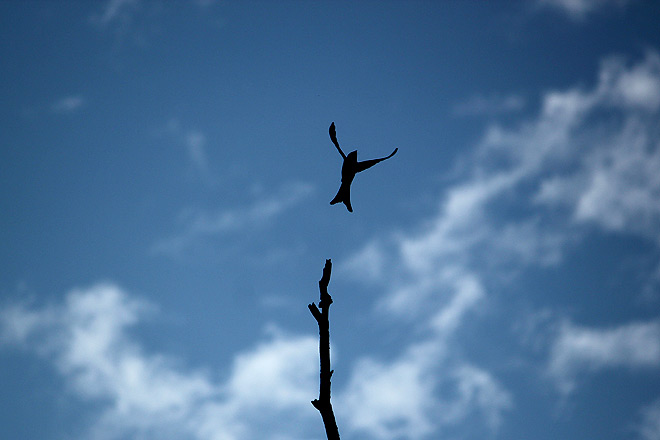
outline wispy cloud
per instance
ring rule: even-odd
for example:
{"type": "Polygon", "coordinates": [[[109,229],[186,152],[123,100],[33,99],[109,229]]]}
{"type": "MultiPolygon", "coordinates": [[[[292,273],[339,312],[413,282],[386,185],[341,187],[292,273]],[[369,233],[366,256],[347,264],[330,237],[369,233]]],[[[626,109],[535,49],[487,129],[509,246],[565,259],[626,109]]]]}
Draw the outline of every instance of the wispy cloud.
{"type": "Polygon", "coordinates": [[[80,95],[74,95],[70,96],[64,97],[54,102],[51,106],[51,111],[58,114],[68,114],[73,113],[80,109],[86,104],[86,100],[80,95]]]}
{"type": "MultiPolygon", "coordinates": [[[[369,243],[370,254],[379,249],[388,254],[377,256],[377,261],[400,259],[400,266],[419,287],[425,284],[435,285],[439,267],[459,264],[465,268],[478,267],[492,263],[482,257],[486,255],[497,257],[489,261],[516,261],[523,264],[556,264],[561,260],[562,247],[578,232],[570,227],[577,222],[649,237],[657,236],[660,226],[660,180],[656,171],[660,168],[660,133],[655,122],[660,104],[660,72],[657,53],[649,52],[642,62],[628,68],[621,59],[610,59],[603,63],[597,84],[590,92],[576,89],[546,92],[538,117],[511,129],[494,124],[487,130],[463,179],[447,189],[436,216],[425,222],[424,228],[414,233],[397,233],[391,243],[369,243]],[[539,208],[539,203],[548,207],[561,203],[570,208],[568,215],[561,217],[561,211],[549,212],[539,208]],[[495,208],[530,213],[527,217],[512,215],[505,219],[497,214],[495,208]]],[[[401,280],[405,273],[398,273],[401,280]]]]}
{"type": "Polygon", "coordinates": [[[89,22],[100,32],[114,39],[116,50],[127,43],[132,44],[140,48],[148,48],[151,44],[162,32],[162,15],[165,11],[165,2],[147,0],[106,0],[89,18],[89,22]]]}
{"type": "Polygon", "coordinates": [[[205,148],[207,140],[205,135],[198,131],[193,130],[185,134],[184,143],[188,151],[188,154],[191,162],[199,172],[207,175],[209,174],[208,161],[205,148]]]}
{"type": "Polygon", "coordinates": [[[130,335],[129,329],[138,324],[153,306],[132,296],[114,284],[99,284],[91,287],[70,292],[63,303],[37,307],[20,304],[0,310],[0,347],[18,346],[47,360],[65,380],[68,387],[82,401],[93,402],[100,412],[87,437],[113,439],[130,437],[214,440],[261,439],[259,424],[267,423],[273,438],[280,432],[291,432],[291,424],[277,421],[282,417],[288,421],[316,421],[316,414],[308,401],[317,389],[318,340],[313,336],[290,336],[272,330],[269,337],[252,349],[238,354],[225,381],[215,381],[208,372],[187,367],[172,357],[145,351],[130,335]]]}
{"type": "Polygon", "coordinates": [[[594,128],[585,133],[576,133],[574,142],[582,144],[580,155],[572,157],[573,171],[569,172],[558,170],[550,176],[542,180],[536,198],[537,202],[551,206],[562,206],[570,208],[573,221],[596,224],[607,230],[631,232],[657,239],[660,228],[660,132],[653,120],[657,118],[660,107],[660,58],[656,52],[649,52],[643,61],[627,69],[623,59],[612,58],[603,63],[598,86],[593,92],[574,92],[581,108],[577,113],[587,117],[591,112],[608,111],[616,117],[599,123],[594,121],[594,128]]]}
{"type": "Polygon", "coordinates": [[[641,440],[660,440],[660,398],[642,409],[641,414],[641,423],[638,424],[637,431],[641,440]]]}
{"type": "MultiPolygon", "coordinates": [[[[371,274],[362,280],[378,284],[385,292],[376,307],[396,318],[420,323],[435,344],[445,346],[475,317],[477,310],[495,295],[484,280],[504,279],[529,266],[561,264],[564,253],[592,226],[607,234],[611,230],[655,240],[660,232],[660,191],[659,180],[660,130],[656,127],[660,97],[658,55],[649,51],[642,60],[632,65],[617,57],[604,60],[594,87],[545,92],[539,113],[509,128],[495,123],[488,128],[462,173],[441,197],[437,213],[412,231],[398,231],[388,237],[373,239],[353,255],[346,273],[371,274]],[[608,184],[604,190],[598,190],[597,182],[608,184]]],[[[660,351],[657,324],[637,323],[602,332],[567,325],[554,345],[550,371],[564,389],[571,389],[576,374],[590,372],[611,364],[658,366],[660,351]]],[[[490,378],[476,383],[492,383],[495,397],[488,399],[492,413],[500,415],[514,402],[493,374],[456,357],[452,362],[466,363],[490,378]]],[[[421,377],[425,367],[417,364],[408,377],[421,377]]],[[[385,371],[396,366],[398,361],[380,367],[385,371]]],[[[436,357],[436,372],[445,362],[436,357]]],[[[474,411],[477,399],[465,405],[474,411]]],[[[498,419],[493,416],[484,417],[484,421],[498,419]]]]}
{"type": "MultiPolygon", "coordinates": [[[[366,357],[358,361],[353,369],[348,387],[337,394],[338,406],[350,429],[381,439],[394,439],[404,437],[414,439],[423,438],[438,429],[450,429],[465,423],[469,418],[474,427],[494,431],[498,429],[504,414],[513,407],[513,397],[491,373],[451,353],[451,345],[454,337],[477,307],[483,304],[485,290],[478,277],[460,267],[448,265],[444,268],[435,267],[437,274],[424,273],[416,281],[399,282],[383,300],[384,309],[398,316],[421,318],[426,331],[424,341],[411,343],[400,355],[388,361],[366,357]]],[[[366,258],[378,250],[372,249],[361,257],[366,258]]]]}
{"type": "MultiPolygon", "coordinates": [[[[164,31],[163,26],[163,18],[174,11],[169,2],[146,0],[104,0],[100,5],[89,17],[89,22],[98,30],[115,37],[117,43],[133,43],[139,47],[148,48],[154,40],[159,39],[164,31]]],[[[217,0],[192,0],[180,3],[182,6],[196,9],[205,13],[213,13],[213,6],[217,4],[217,0]]]]}
{"type": "Polygon", "coordinates": [[[525,106],[525,99],[521,96],[517,95],[497,96],[496,95],[490,96],[475,95],[464,102],[455,105],[453,111],[455,115],[462,116],[493,115],[497,114],[521,111],[525,106]]]}
{"type": "Polygon", "coordinates": [[[403,437],[420,438],[430,433],[434,428],[431,415],[436,405],[433,391],[437,383],[428,367],[437,357],[437,349],[429,344],[419,344],[405,353],[394,362],[384,363],[373,359],[365,358],[357,362],[347,389],[336,397],[341,417],[348,423],[349,429],[358,432],[366,432],[378,439],[390,439],[403,437]]]}
{"type": "Polygon", "coordinates": [[[379,439],[396,439],[400,438],[421,439],[438,430],[449,429],[462,423],[471,416],[476,416],[477,426],[485,426],[488,430],[495,431],[501,423],[503,413],[512,408],[512,397],[489,372],[465,362],[457,362],[451,358],[441,341],[431,339],[425,342],[415,343],[394,360],[386,362],[366,357],[359,360],[355,365],[347,388],[336,394],[338,413],[347,424],[347,429],[379,439]]]}
{"type": "Polygon", "coordinates": [[[108,0],[104,5],[102,9],[98,14],[93,16],[93,21],[104,27],[117,22],[125,22],[129,20],[130,16],[140,4],[140,0],[108,0]]]}
{"type": "Polygon", "coordinates": [[[453,418],[462,422],[472,412],[476,412],[492,431],[496,431],[502,423],[503,413],[511,409],[513,405],[511,394],[503,388],[495,378],[488,372],[475,366],[467,364],[461,364],[454,370],[452,380],[456,385],[456,397],[445,404],[446,416],[450,422],[453,418]]]}
{"type": "Polygon", "coordinates": [[[566,322],[561,325],[559,332],[552,346],[548,370],[549,374],[556,380],[561,392],[565,394],[572,392],[576,385],[577,376],[586,372],[592,372],[610,368],[637,368],[660,367],[660,324],[656,321],[626,324],[617,327],[601,329],[582,327],[566,322]]]}
{"type": "Polygon", "coordinates": [[[184,224],[183,230],[174,236],[160,241],[154,245],[153,250],[158,253],[177,254],[202,237],[217,236],[258,228],[263,228],[273,221],[291,207],[308,197],[313,191],[313,186],[303,183],[289,183],[283,185],[272,194],[258,197],[247,205],[229,209],[221,209],[214,211],[198,210],[186,211],[182,217],[184,224]]]}
{"type": "Polygon", "coordinates": [[[541,6],[554,8],[566,14],[572,19],[577,21],[585,19],[589,15],[597,11],[613,7],[623,7],[632,1],[630,0],[538,0],[538,4],[541,6]]]}
{"type": "Polygon", "coordinates": [[[156,134],[158,138],[167,139],[185,148],[189,163],[193,169],[194,173],[208,183],[211,184],[215,182],[215,178],[211,172],[207,155],[206,149],[208,141],[207,136],[200,130],[183,127],[179,120],[175,119],[171,119],[164,128],[157,130],[156,134]]]}

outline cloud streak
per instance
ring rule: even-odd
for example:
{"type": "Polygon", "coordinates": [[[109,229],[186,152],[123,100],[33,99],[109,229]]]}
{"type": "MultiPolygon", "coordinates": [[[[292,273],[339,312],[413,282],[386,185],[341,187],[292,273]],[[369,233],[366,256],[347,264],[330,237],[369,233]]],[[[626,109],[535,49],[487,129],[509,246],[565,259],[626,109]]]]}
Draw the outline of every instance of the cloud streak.
{"type": "Polygon", "coordinates": [[[210,168],[209,162],[206,150],[208,142],[207,136],[201,130],[184,128],[178,120],[173,119],[168,122],[166,126],[156,132],[157,137],[162,138],[166,138],[185,148],[189,164],[196,175],[202,178],[206,183],[211,184],[216,180],[210,168]]]}
{"type": "Polygon", "coordinates": [[[267,227],[290,208],[310,196],[314,189],[311,185],[303,183],[290,183],[282,185],[274,194],[259,197],[246,206],[229,209],[220,209],[215,211],[197,210],[183,212],[182,218],[184,226],[181,232],[169,238],[157,242],[152,248],[152,252],[173,255],[177,255],[188,247],[204,237],[220,237],[230,233],[235,233],[267,227]]]}
{"type": "Polygon", "coordinates": [[[128,21],[132,11],[139,7],[140,3],[140,0],[108,0],[103,7],[101,12],[93,17],[94,22],[103,27],[105,27],[117,22],[122,22],[124,23],[128,21]]]}
{"type": "Polygon", "coordinates": [[[86,104],[86,100],[80,95],[74,95],[70,96],[64,97],[54,102],[51,106],[51,112],[58,114],[70,114],[75,112],[81,109],[86,104]]]}
{"type": "Polygon", "coordinates": [[[654,121],[660,108],[660,55],[649,51],[643,61],[629,68],[621,58],[612,58],[603,63],[598,87],[591,93],[575,92],[578,109],[576,118],[585,118],[598,111],[607,111],[615,117],[593,122],[595,128],[575,136],[575,143],[582,143],[581,155],[571,158],[569,164],[575,168],[571,174],[556,168],[554,174],[542,180],[535,198],[538,202],[547,206],[568,208],[572,214],[571,219],[577,223],[594,224],[606,230],[632,233],[657,240],[657,233],[660,229],[660,178],[657,171],[660,167],[660,131],[654,121]]]}
{"type": "Polygon", "coordinates": [[[465,101],[454,106],[453,113],[459,116],[495,115],[505,113],[522,111],[525,106],[525,99],[521,96],[517,95],[497,96],[487,96],[475,95],[465,101]]]}
{"type": "Polygon", "coordinates": [[[611,328],[599,329],[582,327],[566,322],[562,324],[551,350],[548,372],[556,381],[562,393],[567,394],[575,390],[577,377],[582,373],[594,372],[606,369],[626,367],[630,369],[647,368],[656,368],[660,366],[660,324],[656,321],[650,322],[636,322],[611,328]]]}
{"type": "Polygon", "coordinates": [[[641,412],[641,423],[639,423],[636,430],[641,440],[656,440],[660,439],[660,399],[657,400],[643,408],[641,412]]]}
{"type": "Polygon", "coordinates": [[[539,0],[538,2],[539,6],[553,8],[564,13],[570,18],[575,21],[579,21],[583,20],[588,16],[600,10],[613,7],[617,7],[622,8],[628,4],[631,0],[539,0]]]}

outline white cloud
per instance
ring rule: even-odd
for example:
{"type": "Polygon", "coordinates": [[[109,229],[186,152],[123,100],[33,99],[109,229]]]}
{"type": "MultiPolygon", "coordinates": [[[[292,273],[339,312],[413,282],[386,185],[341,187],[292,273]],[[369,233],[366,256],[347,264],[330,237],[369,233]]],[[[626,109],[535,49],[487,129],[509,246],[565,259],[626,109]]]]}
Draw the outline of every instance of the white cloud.
{"type": "Polygon", "coordinates": [[[380,307],[397,316],[415,318],[426,317],[428,326],[442,338],[451,337],[453,332],[457,330],[466,314],[476,307],[485,295],[484,288],[480,280],[474,273],[468,272],[458,266],[448,264],[432,274],[426,274],[418,279],[407,279],[392,287],[389,293],[382,302],[380,307]]]}
{"type": "Polygon", "coordinates": [[[407,353],[399,359],[389,363],[378,362],[372,359],[364,359],[358,362],[354,369],[348,388],[337,397],[338,414],[347,424],[347,429],[358,432],[366,432],[377,439],[412,438],[420,438],[430,433],[433,429],[431,411],[434,405],[433,391],[435,381],[428,364],[434,357],[434,348],[427,345],[407,353]]]}
{"type": "MultiPolygon", "coordinates": [[[[110,402],[102,419],[111,425],[119,424],[130,429],[147,429],[159,419],[168,420],[179,419],[197,403],[213,395],[216,391],[205,375],[199,372],[182,373],[176,369],[168,359],[158,356],[148,356],[126,336],[127,328],[135,324],[147,307],[144,303],[131,298],[115,285],[101,284],[84,290],[77,290],[70,293],[63,305],[47,307],[42,310],[14,309],[11,322],[12,327],[29,326],[32,334],[27,347],[45,354],[56,365],[59,372],[66,377],[71,388],[83,399],[106,400],[110,402]]],[[[26,338],[12,340],[16,343],[25,343],[26,338]]]]}
{"type": "Polygon", "coordinates": [[[85,100],[81,95],[77,95],[70,96],[64,97],[56,101],[51,105],[51,109],[54,113],[61,114],[69,114],[74,112],[82,108],[85,104],[85,100]]]}
{"type": "Polygon", "coordinates": [[[479,279],[470,274],[463,274],[449,273],[455,291],[454,295],[445,306],[438,311],[431,321],[433,328],[441,335],[449,335],[455,331],[462,322],[465,315],[475,307],[485,296],[484,289],[479,279]]]}
{"type": "MultiPolygon", "coordinates": [[[[4,346],[15,345],[50,362],[76,397],[98,408],[96,422],[84,438],[113,440],[126,437],[213,440],[257,439],[267,432],[270,438],[309,438],[311,432],[318,432],[320,418],[310,402],[318,393],[318,341],[316,336],[293,336],[271,329],[267,338],[250,349],[236,354],[225,380],[219,381],[207,371],[188,367],[170,356],[148,352],[136,342],[130,329],[142,321],[144,314],[153,312],[153,306],[132,296],[114,284],[99,284],[88,288],[71,291],[61,303],[40,307],[16,305],[0,310],[0,341],[4,346]]],[[[511,396],[486,372],[466,363],[446,364],[446,350],[440,341],[433,339],[412,345],[390,363],[366,357],[355,363],[347,387],[334,391],[335,408],[343,432],[367,434],[373,438],[422,438],[437,427],[455,426],[476,413],[489,428],[496,429],[503,412],[510,408],[511,396]],[[451,390],[438,394],[439,388],[451,390]]],[[[456,315],[463,306],[450,304],[446,316],[456,315]]]]}
{"type": "Polygon", "coordinates": [[[607,145],[606,149],[594,153],[585,166],[583,180],[572,180],[583,184],[582,189],[573,185],[573,189],[581,189],[579,197],[575,201],[574,216],[577,221],[595,222],[607,229],[621,231],[634,231],[654,238],[660,227],[660,150],[657,144],[653,146],[644,128],[639,126],[637,122],[631,122],[613,141],[613,145],[607,145]]]}
{"type": "Polygon", "coordinates": [[[444,418],[449,422],[454,422],[466,419],[470,412],[477,412],[485,421],[487,426],[494,431],[498,429],[502,422],[502,413],[513,408],[512,396],[486,371],[471,365],[464,364],[457,367],[453,373],[453,379],[456,384],[457,397],[444,405],[445,413],[444,418]]]}
{"type": "Polygon", "coordinates": [[[627,66],[625,60],[620,57],[612,57],[604,62],[601,69],[598,88],[596,93],[600,99],[608,100],[614,105],[633,109],[638,108],[648,111],[658,110],[660,106],[660,55],[656,52],[648,50],[643,61],[631,67],[627,66]]]}
{"type": "Polygon", "coordinates": [[[92,402],[100,408],[97,422],[88,434],[88,438],[116,439],[129,437],[213,440],[220,439],[230,440],[262,438],[263,431],[256,428],[264,420],[268,420],[273,436],[280,432],[297,432],[296,423],[316,421],[314,408],[309,403],[317,389],[318,342],[314,336],[300,337],[275,334],[252,350],[237,354],[226,382],[217,382],[206,372],[185,367],[171,357],[148,353],[130,337],[129,331],[153,306],[136,299],[113,284],[101,284],[70,292],[63,303],[38,308],[16,305],[2,309],[0,316],[0,342],[32,351],[50,361],[72,390],[81,400],[92,402]],[[293,427],[283,422],[274,423],[283,416],[293,427]]]}
{"type": "Polygon", "coordinates": [[[486,371],[464,362],[454,363],[450,361],[446,348],[437,339],[413,344],[399,357],[389,362],[380,361],[366,357],[355,364],[348,387],[337,395],[338,414],[351,432],[366,434],[378,439],[396,439],[400,438],[421,439],[438,430],[448,429],[464,423],[470,416],[476,416],[475,426],[482,426],[492,431],[499,427],[503,413],[512,407],[512,399],[509,393],[486,371]]]}
{"type": "Polygon", "coordinates": [[[651,322],[638,322],[611,328],[597,329],[576,326],[570,323],[565,323],[560,327],[559,332],[552,346],[548,368],[548,372],[556,381],[561,392],[567,394],[574,390],[577,378],[581,373],[598,371],[609,368],[654,368],[660,366],[660,323],[653,321],[651,322]]]}
{"type": "Polygon", "coordinates": [[[598,85],[593,92],[583,94],[581,99],[584,109],[607,113],[608,117],[602,121],[594,117],[592,128],[573,135],[575,154],[566,156],[563,169],[556,167],[555,172],[542,180],[536,198],[537,202],[551,206],[566,206],[572,211],[572,219],[576,222],[586,222],[600,226],[604,229],[633,233],[658,240],[660,228],[660,131],[655,123],[660,105],[660,59],[656,53],[649,52],[643,61],[629,68],[619,58],[612,58],[603,63],[598,85]],[[570,166],[571,172],[565,171],[570,166]]]}
{"type": "Polygon", "coordinates": [[[373,241],[364,246],[361,250],[351,256],[346,262],[341,264],[340,269],[342,272],[350,274],[352,276],[366,278],[372,282],[378,280],[383,274],[385,263],[385,252],[380,248],[381,243],[373,241]]]}
{"type": "Polygon", "coordinates": [[[306,409],[318,388],[318,340],[314,337],[306,337],[297,339],[294,343],[280,335],[273,340],[261,344],[251,351],[237,356],[234,361],[233,373],[227,389],[235,402],[239,402],[241,406],[254,408],[276,406],[304,407],[306,409]]]}
{"type": "Polygon", "coordinates": [[[456,427],[470,419],[473,425],[495,430],[499,427],[503,413],[512,407],[512,397],[489,372],[456,357],[449,350],[452,337],[463,324],[466,316],[483,302],[484,289],[479,279],[457,267],[448,267],[434,278],[422,277],[418,284],[406,284],[391,294],[386,305],[393,313],[417,316],[426,316],[427,340],[409,345],[399,356],[387,361],[366,357],[357,362],[353,369],[348,387],[336,395],[340,414],[350,430],[359,433],[366,433],[378,439],[423,438],[437,429],[456,427]]]}
{"type": "Polygon", "coordinates": [[[203,210],[186,211],[182,217],[185,224],[183,231],[174,236],[156,243],[153,248],[154,252],[176,255],[199,239],[211,236],[220,236],[227,233],[261,228],[266,226],[280,216],[288,209],[305,199],[313,192],[313,187],[307,183],[284,183],[274,194],[267,196],[261,196],[253,201],[249,205],[232,209],[223,209],[210,212],[203,210]]]}

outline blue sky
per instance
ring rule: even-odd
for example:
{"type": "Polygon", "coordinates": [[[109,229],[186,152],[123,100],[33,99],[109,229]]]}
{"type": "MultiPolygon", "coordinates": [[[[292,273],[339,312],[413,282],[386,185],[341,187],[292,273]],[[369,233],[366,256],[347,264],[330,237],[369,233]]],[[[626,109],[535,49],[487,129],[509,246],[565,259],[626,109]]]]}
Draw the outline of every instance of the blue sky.
{"type": "Polygon", "coordinates": [[[111,0],[94,2],[0,1],[0,264],[0,437],[10,439],[200,439],[324,439],[323,422],[310,403],[318,394],[318,333],[306,304],[318,299],[318,282],[326,258],[333,259],[331,325],[334,407],[343,439],[660,439],[660,3],[630,0],[550,0],[522,2],[256,2],[111,0]],[[339,187],[341,159],[330,141],[327,128],[333,120],[345,152],[358,149],[360,160],[381,157],[398,147],[398,155],[355,177],[352,192],[353,213],[329,204],[339,187]]]}

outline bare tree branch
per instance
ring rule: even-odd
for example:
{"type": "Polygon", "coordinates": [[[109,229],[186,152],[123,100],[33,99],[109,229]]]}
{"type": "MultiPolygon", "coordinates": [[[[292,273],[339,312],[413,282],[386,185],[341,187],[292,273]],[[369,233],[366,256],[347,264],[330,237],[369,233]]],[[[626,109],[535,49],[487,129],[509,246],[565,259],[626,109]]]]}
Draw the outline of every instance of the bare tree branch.
{"type": "Polygon", "coordinates": [[[328,315],[329,307],[332,303],[332,299],[327,290],[330,279],[332,263],[330,259],[327,259],[323,270],[323,274],[319,283],[320,299],[318,308],[314,303],[308,305],[310,311],[317,322],[319,327],[320,378],[319,398],[312,401],[312,405],[320,412],[325,428],[328,440],[340,440],[339,433],[331,403],[331,377],[334,371],[330,369],[330,346],[329,323],[328,315]]]}

